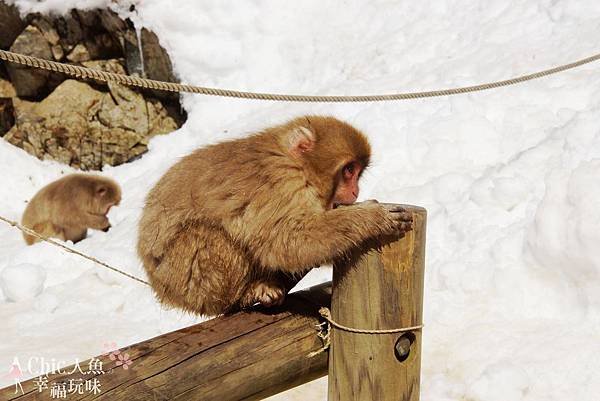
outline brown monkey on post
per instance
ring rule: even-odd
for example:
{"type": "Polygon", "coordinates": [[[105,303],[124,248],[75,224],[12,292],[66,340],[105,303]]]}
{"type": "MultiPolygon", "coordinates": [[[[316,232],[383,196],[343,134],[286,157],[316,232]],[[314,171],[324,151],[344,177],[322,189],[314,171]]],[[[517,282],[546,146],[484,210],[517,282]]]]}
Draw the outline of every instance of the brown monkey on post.
{"type": "MultiPolygon", "coordinates": [[[[25,210],[22,219],[22,225],[48,237],[58,238],[65,241],[70,240],[74,242],[80,241],[86,237],[88,228],[106,231],[111,227],[106,215],[111,207],[119,204],[121,197],[121,190],[118,184],[111,179],[95,175],[77,174],[70,174],[43,187],[31,200],[25,210]]],[[[40,240],[33,236],[23,233],[26,244],[31,245],[40,240]]]]}
{"type": "Polygon", "coordinates": [[[411,215],[400,208],[388,209],[374,200],[353,205],[358,195],[358,181],[370,158],[370,145],[363,134],[348,124],[331,117],[308,116],[299,118],[245,138],[221,143],[197,150],[173,165],[148,194],[139,226],[138,253],[142,260],[152,286],[161,302],[200,314],[211,315],[229,312],[258,302],[266,306],[281,304],[289,287],[284,277],[303,274],[309,269],[345,256],[356,246],[376,237],[403,233],[411,229],[411,215]]]}

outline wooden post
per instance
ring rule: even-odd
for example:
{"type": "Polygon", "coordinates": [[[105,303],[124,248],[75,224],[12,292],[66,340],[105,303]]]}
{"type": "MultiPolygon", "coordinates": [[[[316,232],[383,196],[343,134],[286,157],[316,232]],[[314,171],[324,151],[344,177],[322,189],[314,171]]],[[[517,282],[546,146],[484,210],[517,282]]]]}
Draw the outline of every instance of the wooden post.
{"type": "MultiPolygon", "coordinates": [[[[334,321],[348,327],[363,329],[393,329],[421,325],[422,321],[426,210],[420,207],[404,206],[413,216],[413,230],[403,238],[397,239],[382,247],[380,251],[374,250],[352,262],[339,263],[334,266],[332,303],[332,317],[334,321]]],[[[406,333],[388,334],[358,334],[332,327],[329,360],[329,401],[363,400],[368,401],[419,401],[421,345],[421,331],[417,330],[406,333]]]]}

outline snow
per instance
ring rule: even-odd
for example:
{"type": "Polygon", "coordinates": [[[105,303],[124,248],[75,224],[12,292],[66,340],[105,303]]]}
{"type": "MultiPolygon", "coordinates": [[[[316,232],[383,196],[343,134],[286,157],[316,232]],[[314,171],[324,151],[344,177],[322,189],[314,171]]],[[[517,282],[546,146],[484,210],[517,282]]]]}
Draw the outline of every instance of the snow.
{"type": "Polygon", "coordinates": [[[19,264],[21,265],[8,266],[4,268],[0,274],[0,287],[7,300],[16,302],[34,298],[38,296],[43,290],[46,277],[46,272],[42,267],[32,264],[19,264]]]}
{"type": "MultiPolygon", "coordinates": [[[[596,400],[600,391],[600,256],[600,76],[597,63],[520,85],[460,96],[399,102],[354,104],[290,104],[183,95],[183,102],[190,119],[178,132],[151,140],[150,151],[139,161],[103,171],[124,186],[123,202],[109,213],[113,228],[107,233],[95,232],[74,247],[143,278],[143,270],[135,254],[136,228],[145,194],[170,165],[199,145],[239,136],[304,113],[332,114],[357,126],[371,138],[375,159],[362,184],[362,198],[426,206],[428,218],[421,400],[596,400]]],[[[232,89],[310,94],[369,94],[428,90],[476,84],[533,72],[597,53],[600,2],[555,0],[397,2],[377,1],[320,2],[232,1],[137,1],[133,21],[155,31],[171,55],[178,76],[186,83],[232,89]]],[[[105,342],[115,342],[121,347],[202,320],[158,305],[147,287],[44,243],[26,248],[18,231],[0,224],[0,269],[3,279],[21,265],[30,266],[18,278],[47,276],[42,293],[35,298],[11,302],[10,290],[0,297],[0,365],[9,369],[15,356],[25,360],[31,356],[73,361],[102,353],[105,342]]],[[[0,140],[1,180],[0,214],[18,221],[27,201],[43,185],[72,169],[47,161],[40,161],[0,140]]],[[[63,12],[70,7],[110,4],[126,17],[129,4],[75,0],[47,1],[17,0],[22,12],[37,10],[63,12]]],[[[272,398],[278,400],[326,399],[325,377],[272,398]]],[[[330,271],[326,267],[313,272],[303,286],[329,279],[330,271]]],[[[12,383],[2,376],[0,386],[12,383]]],[[[38,291],[22,289],[29,296],[38,291]]]]}

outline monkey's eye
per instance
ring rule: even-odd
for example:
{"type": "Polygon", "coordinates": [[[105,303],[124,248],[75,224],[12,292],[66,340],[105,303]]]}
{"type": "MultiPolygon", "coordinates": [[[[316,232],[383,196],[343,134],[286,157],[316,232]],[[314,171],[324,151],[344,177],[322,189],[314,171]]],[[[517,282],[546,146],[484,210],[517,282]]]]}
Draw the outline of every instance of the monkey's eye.
{"type": "Polygon", "coordinates": [[[343,175],[347,178],[352,177],[355,173],[355,167],[354,163],[350,163],[343,167],[343,175]]]}

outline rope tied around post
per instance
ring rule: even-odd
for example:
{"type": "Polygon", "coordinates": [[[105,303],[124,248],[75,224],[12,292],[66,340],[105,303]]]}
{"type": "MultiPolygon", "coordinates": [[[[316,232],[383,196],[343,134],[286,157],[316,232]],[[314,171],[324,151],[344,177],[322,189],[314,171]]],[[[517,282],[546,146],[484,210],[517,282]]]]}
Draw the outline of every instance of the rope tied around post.
{"type": "Polygon", "coordinates": [[[403,333],[413,331],[420,330],[424,327],[423,323],[418,325],[392,329],[361,329],[349,327],[336,322],[332,317],[330,309],[326,307],[320,307],[319,314],[327,321],[316,326],[318,331],[317,336],[323,340],[323,347],[308,354],[308,357],[313,357],[327,350],[330,345],[330,335],[332,327],[345,331],[357,334],[366,334],[373,335],[392,334],[403,333]]]}
{"type": "Polygon", "coordinates": [[[325,307],[319,308],[319,312],[324,319],[331,325],[336,328],[346,331],[359,334],[393,334],[417,330],[421,329],[425,326],[422,324],[402,328],[388,329],[362,329],[352,328],[341,324],[337,322],[332,319],[330,310],[325,307]]]}

